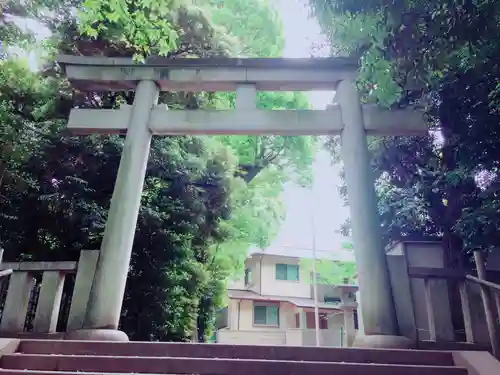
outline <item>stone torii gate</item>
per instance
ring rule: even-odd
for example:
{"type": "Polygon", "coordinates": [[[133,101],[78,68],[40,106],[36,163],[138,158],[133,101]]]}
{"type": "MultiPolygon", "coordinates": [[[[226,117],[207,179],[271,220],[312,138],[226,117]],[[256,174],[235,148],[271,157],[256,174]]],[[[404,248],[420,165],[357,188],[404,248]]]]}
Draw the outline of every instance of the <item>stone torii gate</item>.
{"type": "Polygon", "coordinates": [[[375,192],[369,161],[366,135],[398,135],[402,136],[425,134],[427,129],[421,113],[411,110],[386,111],[370,106],[362,106],[354,83],[358,68],[357,62],[344,58],[288,59],[263,58],[259,59],[174,59],[155,58],[142,65],[125,58],[81,57],[63,55],[58,57],[58,62],[74,87],[86,91],[136,90],[134,104],[114,110],[102,109],[72,109],[67,127],[75,134],[104,133],[126,133],[126,137],[97,266],[82,329],[68,334],[68,338],[82,338],[116,340],[128,340],[123,332],[117,331],[131,254],[152,135],[215,134],[341,135],[345,177],[352,223],[352,231],[361,302],[361,315],[366,336],[357,339],[357,344],[363,346],[406,347],[410,344],[399,333],[385,253],[382,244],[375,192]],[[256,92],[258,91],[283,91],[336,90],[337,105],[330,106],[325,110],[256,110],[256,92]],[[232,110],[170,110],[164,105],[157,105],[159,91],[236,91],[236,108],[232,110]]]}

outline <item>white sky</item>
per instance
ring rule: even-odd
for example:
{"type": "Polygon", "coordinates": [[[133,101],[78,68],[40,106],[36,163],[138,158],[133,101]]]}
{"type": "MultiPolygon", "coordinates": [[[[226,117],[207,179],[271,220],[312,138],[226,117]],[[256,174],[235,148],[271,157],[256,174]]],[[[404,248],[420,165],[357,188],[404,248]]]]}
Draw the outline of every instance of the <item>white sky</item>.
{"type": "MultiPolygon", "coordinates": [[[[342,237],[335,232],[348,216],[348,209],[344,206],[337,189],[340,183],[339,172],[339,166],[331,166],[328,152],[322,151],[313,166],[314,176],[314,185],[312,190],[300,188],[292,185],[286,186],[284,194],[287,211],[287,216],[279,234],[272,246],[288,246],[308,249],[312,248],[313,238],[315,232],[316,248],[323,250],[339,250],[342,237]],[[314,214],[314,232],[312,228],[312,215],[314,214]]],[[[327,42],[321,34],[316,20],[308,16],[309,11],[302,0],[274,0],[275,6],[282,18],[285,38],[285,46],[284,57],[310,57],[312,45],[323,45],[327,42]]],[[[308,92],[309,101],[315,109],[324,109],[326,105],[331,103],[333,98],[333,92],[308,92]]]]}

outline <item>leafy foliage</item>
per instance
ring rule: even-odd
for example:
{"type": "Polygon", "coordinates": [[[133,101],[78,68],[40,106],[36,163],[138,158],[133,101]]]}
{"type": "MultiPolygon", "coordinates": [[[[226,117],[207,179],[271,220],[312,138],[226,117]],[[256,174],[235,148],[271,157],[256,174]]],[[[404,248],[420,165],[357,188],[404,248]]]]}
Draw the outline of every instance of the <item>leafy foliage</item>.
{"type": "MultiPolygon", "coordinates": [[[[449,266],[458,266],[464,262],[462,254],[473,249],[487,250],[498,247],[498,221],[494,212],[498,204],[498,114],[498,66],[500,47],[498,41],[500,8],[498,2],[400,1],[389,3],[374,1],[340,0],[311,0],[312,5],[325,33],[329,36],[334,54],[340,51],[360,57],[361,72],[358,84],[366,102],[374,102],[386,107],[423,106],[428,112],[432,129],[427,137],[388,137],[370,141],[379,198],[379,208],[386,242],[407,237],[442,236],[449,266]]],[[[337,140],[331,139],[330,148],[336,154],[338,145],[337,140]]]]}
{"type": "Polygon", "coordinates": [[[278,16],[277,12],[273,9],[268,0],[256,0],[252,1],[240,0],[205,0],[210,6],[211,18],[215,24],[224,26],[228,33],[234,36],[240,41],[238,55],[246,57],[277,57],[281,56],[284,46],[284,39],[281,21],[278,16]]]}
{"type": "MultiPolygon", "coordinates": [[[[334,261],[322,259],[317,259],[315,264],[317,277],[317,284],[322,284],[335,285],[349,283],[353,282],[356,275],[356,264],[353,262],[348,262],[334,261]]],[[[310,275],[307,281],[312,284],[313,268],[314,264],[312,259],[301,259],[300,264],[301,267],[309,271],[310,275]]]]}
{"type": "MultiPolygon", "coordinates": [[[[76,260],[81,250],[99,248],[123,144],[123,136],[70,137],[63,130],[71,108],[115,108],[122,103],[132,104],[134,97],[131,92],[78,92],[70,87],[52,60],[56,52],[80,55],[133,56],[140,60],[150,54],[161,54],[171,58],[225,56],[241,53],[279,55],[283,45],[281,28],[276,15],[263,0],[226,0],[222,9],[217,2],[168,1],[159,3],[144,1],[131,3],[126,1],[72,0],[54,2],[49,0],[29,0],[22,3],[9,0],[1,13],[0,34],[5,52],[0,68],[0,238],[7,259],[76,260]],[[41,68],[35,72],[17,53],[20,49],[37,54],[41,68]],[[41,29],[50,35],[46,40],[38,40],[41,29]],[[28,19],[32,27],[24,27],[28,19]]],[[[279,195],[290,170],[307,177],[314,150],[314,140],[282,137],[170,137],[153,140],[134,245],[121,321],[122,327],[133,340],[187,340],[195,328],[201,341],[210,334],[215,310],[222,305],[226,280],[242,266],[249,244],[265,247],[275,233],[283,216],[283,207],[279,195]]],[[[172,108],[232,108],[235,94],[167,92],[159,100],[172,108]]],[[[287,93],[265,93],[259,97],[259,106],[269,108],[304,108],[308,106],[304,96],[287,93]]]]}

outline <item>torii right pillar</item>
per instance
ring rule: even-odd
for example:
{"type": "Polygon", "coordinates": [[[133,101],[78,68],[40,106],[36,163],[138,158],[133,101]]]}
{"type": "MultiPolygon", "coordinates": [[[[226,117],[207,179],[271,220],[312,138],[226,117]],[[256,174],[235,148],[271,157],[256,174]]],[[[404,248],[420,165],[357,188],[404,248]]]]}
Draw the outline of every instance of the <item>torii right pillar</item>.
{"type": "Polygon", "coordinates": [[[343,125],[341,136],[341,150],[345,171],[345,180],[350,210],[352,234],[359,286],[359,293],[361,298],[360,309],[364,333],[359,333],[355,340],[354,345],[360,347],[411,348],[416,344],[400,335],[396,315],[388,267],[382,239],[373,174],[371,168],[362,109],[358,92],[353,81],[345,80],[338,83],[336,94],[337,101],[340,107],[343,125]]]}

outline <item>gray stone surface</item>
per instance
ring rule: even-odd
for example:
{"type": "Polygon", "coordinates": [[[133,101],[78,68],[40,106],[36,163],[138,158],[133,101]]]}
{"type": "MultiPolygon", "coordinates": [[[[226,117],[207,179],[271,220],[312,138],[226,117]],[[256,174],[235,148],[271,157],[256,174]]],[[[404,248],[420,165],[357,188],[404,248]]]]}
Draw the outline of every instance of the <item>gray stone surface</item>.
{"type": "Polygon", "coordinates": [[[22,332],[24,329],[24,325],[30,297],[31,291],[33,287],[33,276],[27,272],[15,272],[10,276],[10,280],[7,295],[0,325],[0,331],[9,332],[22,332]]]}
{"type": "Polygon", "coordinates": [[[393,349],[413,349],[417,348],[417,342],[403,336],[395,335],[357,335],[353,343],[353,347],[360,348],[370,348],[393,349]]]}
{"type": "Polygon", "coordinates": [[[152,135],[148,128],[149,116],[152,108],[157,104],[159,89],[153,81],[142,81],[138,85],[130,118],[127,135],[123,149],[105,229],[87,308],[83,329],[109,329],[116,330],[118,327],[136,227],[152,135]]]}
{"type": "MultiPolygon", "coordinates": [[[[444,268],[443,250],[440,242],[417,241],[397,243],[387,254],[391,272],[392,288],[396,304],[398,321],[400,326],[401,333],[410,338],[421,340],[429,340],[429,328],[427,311],[428,307],[424,295],[424,283],[423,279],[408,278],[408,267],[444,268]]],[[[432,280],[431,285],[431,298],[434,311],[434,317],[436,325],[436,336],[438,341],[453,341],[455,337],[452,324],[448,289],[445,280],[432,280]]]]}
{"type": "Polygon", "coordinates": [[[72,271],[76,270],[77,266],[77,262],[69,261],[56,261],[52,262],[5,262],[0,265],[0,270],[11,269],[15,271],[25,271],[36,272],[43,271],[41,272],[50,271],[72,271]]]}
{"type": "Polygon", "coordinates": [[[217,68],[262,68],[270,70],[283,69],[312,69],[319,70],[351,69],[355,71],[359,68],[359,62],[355,59],[343,57],[309,58],[201,58],[196,59],[186,58],[181,58],[173,59],[159,56],[155,57],[149,57],[145,63],[135,63],[132,58],[117,58],[97,56],[88,56],[58,55],[56,60],[61,66],[72,65],[82,65],[102,67],[104,66],[123,67],[145,66],[150,67],[202,68],[206,67],[217,68]]]}
{"type": "Polygon", "coordinates": [[[353,81],[342,81],[337,88],[337,99],[341,108],[344,127],[341,137],[342,151],[342,157],[344,162],[345,176],[350,211],[354,251],[357,267],[358,282],[361,301],[360,309],[362,313],[364,331],[366,335],[395,335],[399,334],[385,253],[382,242],[379,217],[372,173],[370,165],[363,115],[359,97],[353,81]]]}
{"type": "Polygon", "coordinates": [[[75,340],[98,341],[118,341],[125,342],[129,341],[128,336],[123,332],[118,330],[108,329],[80,329],[82,330],[77,330],[66,333],[65,338],[67,340],[75,340]]]}
{"type": "Polygon", "coordinates": [[[91,289],[95,273],[99,252],[98,250],[82,250],[80,255],[73,293],[71,303],[67,326],[67,330],[71,331],[83,328],[83,324],[86,313],[88,303],[91,289]]]}
{"type": "Polygon", "coordinates": [[[43,273],[42,280],[42,284],[38,300],[35,316],[33,323],[33,331],[38,332],[49,333],[56,332],[57,323],[59,314],[64,283],[65,275],[64,273],[57,271],[47,271],[43,273]]]}
{"type": "Polygon", "coordinates": [[[352,79],[357,75],[358,63],[351,60],[334,58],[299,59],[171,59],[162,61],[154,60],[145,64],[135,64],[131,59],[115,58],[63,56],[56,58],[74,87],[84,90],[106,91],[119,89],[124,90],[134,90],[138,82],[145,80],[152,80],[158,83],[163,91],[234,91],[242,84],[254,84],[258,90],[281,91],[334,90],[337,82],[343,79],[352,79]]]}
{"type": "MultiPolygon", "coordinates": [[[[340,135],[343,127],[339,105],[329,106],[327,110],[266,110],[250,108],[251,102],[244,104],[239,100],[237,110],[167,110],[163,104],[152,109],[148,126],[154,135],[215,134],[286,135],[340,135]]],[[[68,129],[74,134],[126,134],[128,122],[131,112],[131,106],[123,106],[115,110],[109,109],[72,109],[68,123],[68,129]]],[[[410,109],[391,112],[391,116],[385,111],[376,109],[371,106],[363,106],[363,117],[369,119],[365,127],[367,135],[420,135],[426,132],[427,128],[422,118],[423,114],[418,111],[410,109]]]]}

